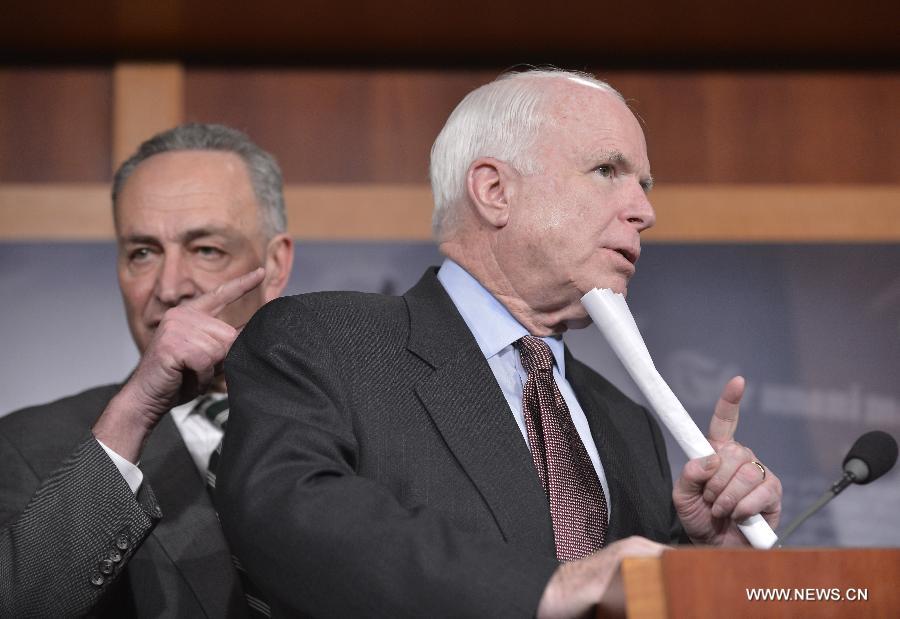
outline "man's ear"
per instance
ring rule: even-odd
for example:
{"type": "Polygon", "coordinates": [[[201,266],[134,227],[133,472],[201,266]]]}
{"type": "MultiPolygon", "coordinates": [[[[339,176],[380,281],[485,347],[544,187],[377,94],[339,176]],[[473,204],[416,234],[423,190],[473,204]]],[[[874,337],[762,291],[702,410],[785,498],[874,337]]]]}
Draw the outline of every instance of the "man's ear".
{"type": "Polygon", "coordinates": [[[293,239],[286,234],[278,234],[268,241],[266,250],[265,265],[266,274],[262,284],[265,301],[270,301],[280,296],[289,280],[293,264],[293,239]]]}
{"type": "Polygon", "coordinates": [[[504,162],[491,157],[482,157],[474,161],[468,169],[466,177],[466,185],[468,194],[479,220],[496,228],[501,228],[507,225],[510,216],[509,201],[511,193],[511,182],[517,173],[511,166],[504,162]]]}

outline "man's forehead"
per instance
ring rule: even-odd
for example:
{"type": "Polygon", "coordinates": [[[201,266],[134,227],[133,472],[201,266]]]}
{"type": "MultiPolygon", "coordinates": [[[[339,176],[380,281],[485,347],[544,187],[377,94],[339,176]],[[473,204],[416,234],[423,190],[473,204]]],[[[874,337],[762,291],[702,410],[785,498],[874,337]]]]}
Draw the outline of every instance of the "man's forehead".
{"type": "Polygon", "coordinates": [[[117,235],[121,241],[130,237],[149,237],[176,240],[184,236],[185,231],[206,229],[232,232],[236,235],[255,236],[260,233],[260,210],[243,161],[233,153],[213,151],[178,151],[153,156],[138,165],[133,175],[125,182],[117,204],[117,235]]]}
{"type": "Polygon", "coordinates": [[[124,212],[140,211],[147,209],[158,211],[211,207],[227,210],[242,209],[253,211],[257,208],[255,195],[246,167],[241,159],[235,153],[215,151],[175,151],[155,155],[140,163],[129,178],[124,182],[117,205],[120,217],[124,212]]]}
{"type": "Polygon", "coordinates": [[[183,182],[167,184],[154,184],[144,186],[133,192],[122,194],[121,207],[125,212],[140,212],[144,211],[155,212],[155,217],[167,211],[184,211],[186,215],[188,212],[210,207],[225,211],[238,209],[249,200],[241,200],[239,194],[230,190],[227,185],[218,186],[197,183],[188,179],[183,182]]]}
{"type": "Polygon", "coordinates": [[[604,156],[619,159],[625,158],[634,166],[638,167],[646,163],[646,144],[641,126],[629,108],[616,94],[596,87],[569,83],[555,89],[545,100],[544,115],[546,119],[538,142],[544,142],[544,148],[561,149],[580,158],[600,158],[604,156]]]}
{"type": "Polygon", "coordinates": [[[225,190],[205,190],[185,186],[181,189],[168,190],[160,187],[151,187],[131,194],[123,193],[119,202],[117,218],[122,228],[152,228],[198,226],[210,226],[225,227],[229,225],[241,226],[258,218],[258,207],[253,199],[244,199],[232,192],[225,190]]]}
{"type": "Polygon", "coordinates": [[[634,117],[631,111],[617,94],[599,87],[584,80],[568,79],[554,80],[556,84],[547,92],[544,100],[545,112],[549,116],[558,120],[563,119],[572,119],[580,121],[601,121],[605,118],[620,117],[634,117]]]}

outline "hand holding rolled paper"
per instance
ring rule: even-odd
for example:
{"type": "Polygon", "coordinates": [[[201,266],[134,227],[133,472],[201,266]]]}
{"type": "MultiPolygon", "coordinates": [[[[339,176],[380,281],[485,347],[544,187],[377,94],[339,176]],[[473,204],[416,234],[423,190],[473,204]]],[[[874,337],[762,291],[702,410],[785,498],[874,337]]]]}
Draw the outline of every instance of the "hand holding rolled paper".
{"type": "MultiPolygon", "coordinates": [[[[623,295],[607,289],[593,289],[582,297],[583,305],[661,421],[691,460],[715,455],[716,451],[694,422],[656,369],[623,295]]],[[[737,524],[740,530],[754,548],[770,548],[777,538],[766,520],[758,513],[737,524]]],[[[711,423],[711,439],[723,444],[730,440],[736,426],[736,401],[734,415],[728,415],[728,386],[711,423]]],[[[738,472],[728,465],[721,471],[717,470],[705,484],[720,490],[732,481],[721,479],[725,474],[738,472]]],[[[693,480],[703,476],[701,462],[713,463],[708,459],[694,464],[688,463],[692,468],[687,473],[695,473],[693,480]]],[[[706,492],[708,501],[712,490],[706,491],[703,483],[679,481],[682,489],[696,483],[698,492],[706,492]]],[[[712,516],[718,516],[726,501],[716,501],[712,508],[712,516]]],[[[746,449],[735,443],[728,443],[730,451],[736,448],[746,449]]],[[[723,458],[722,462],[734,462],[736,458],[723,458]]],[[[733,475],[736,484],[741,484],[738,475],[733,475]]],[[[736,396],[739,401],[742,384],[736,396]]],[[[780,504],[780,483],[777,489],[780,504]]],[[[737,505],[726,505],[733,510],[737,505]]],[[[699,493],[696,500],[703,500],[699,493]]]]}

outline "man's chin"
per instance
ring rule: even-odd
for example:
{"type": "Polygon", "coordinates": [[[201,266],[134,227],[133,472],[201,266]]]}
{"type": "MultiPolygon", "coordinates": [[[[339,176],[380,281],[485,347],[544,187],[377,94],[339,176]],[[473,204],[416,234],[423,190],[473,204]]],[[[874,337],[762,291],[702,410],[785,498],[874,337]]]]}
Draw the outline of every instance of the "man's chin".
{"type": "Polygon", "coordinates": [[[132,337],[140,355],[143,356],[150,344],[155,334],[156,329],[155,326],[152,328],[146,328],[139,332],[132,332],[132,337]]]}
{"type": "Polygon", "coordinates": [[[566,329],[582,329],[587,327],[592,324],[592,319],[587,315],[584,316],[570,319],[565,322],[566,329]]]}
{"type": "Polygon", "coordinates": [[[594,289],[609,289],[616,293],[619,293],[627,296],[627,288],[633,273],[618,270],[612,271],[599,269],[594,271],[589,276],[571,280],[577,283],[576,288],[580,296],[581,296],[594,289]]]}
{"type": "Polygon", "coordinates": [[[597,286],[597,288],[606,288],[612,290],[613,292],[627,296],[627,290],[630,277],[624,275],[619,277],[609,278],[609,279],[604,286],[597,286]]]}

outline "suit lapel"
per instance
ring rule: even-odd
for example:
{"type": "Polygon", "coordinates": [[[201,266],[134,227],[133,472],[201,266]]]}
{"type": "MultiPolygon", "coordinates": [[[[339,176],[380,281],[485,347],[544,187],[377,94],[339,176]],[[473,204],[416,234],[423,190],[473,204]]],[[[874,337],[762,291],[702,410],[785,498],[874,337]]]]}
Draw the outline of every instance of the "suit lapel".
{"type": "Polygon", "coordinates": [[[236,577],[230,559],[230,555],[215,512],[204,483],[172,419],[166,415],[148,441],[142,457],[141,467],[154,490],[163,513],[163,518],[151,534],[174,566],[174,573],[184,581],[208,616],[225,617],[237,591],[236,577]]]}
{"type": "Polygon", "coordinates": [[[607,478],[612,506],[608,541],[612,542],[633,535],[648,535],[646,518],[648,511],[641,489],[646,481],[640,472],[645,465],[641,462],[643,457],[655,457],[654,454],[637,455],[628,446],[633,443],[631,437],[635,423],[644,419],[642,414],[640,420],[634,419],[632,413],[641,413],[636,405],[628,408],[612,406],[598,381],[592,380],[586,367],[574,359],[566,348],[566,363],[567,377],[586,415],[607,478]]]}
{"type": "Polygon", "coordinates": [[[499,387],[475,340],[432,270],[405,296],[410,315],[410,331],[409,350],[432,366],[435,372],[417,385],[416,392],[448,446],[479,492],[493,514],[500,530],[506,540],[551,556],[555,555],[552,527],[547,500],[535,473],[530,454],[499,387]]]}

